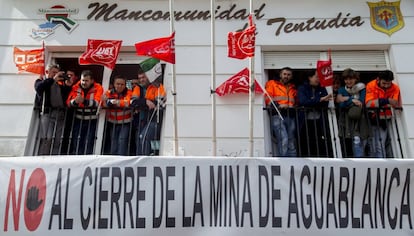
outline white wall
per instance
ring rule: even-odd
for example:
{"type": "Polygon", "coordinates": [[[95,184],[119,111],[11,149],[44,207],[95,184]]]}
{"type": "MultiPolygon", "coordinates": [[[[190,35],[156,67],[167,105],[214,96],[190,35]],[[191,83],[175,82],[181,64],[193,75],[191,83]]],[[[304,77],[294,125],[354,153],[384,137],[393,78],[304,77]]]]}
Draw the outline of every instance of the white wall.
{"type": "MultiPolygon", "coordinates": [[[[265,16],[256,22],[258,30],[257,41],[257,56],[255,62],[256,78],[263,84],[265,80],[261,50],[280,50],[284,51],[297,50],[337,50],[390,49],[391,69],[397,73],[397,81],[402,88],[402,97],[404,105],[404,123],[409,143],[414,143],[414,128],[408,119],[414,111],[414,101],[409,95],[414,84],[411,80],[414,73],[410,59],[414,52],[414,1],[402,0],[401,8],[404,15],[405,27],[391,36],[375,31],[370,24],[368,7],[366,1],[358,0],[337,1],[319,0],[313,1],[291,0],[259,0],[254,2],[255,8],[267,3],[262,12],[265,16]],[[268,25],[267,20],[278,17],[285,17],[288,23],[298,23],[306,21],[312,17],[319,19],[334,19],[341,11],[344,18],[349,13],[349,18],[360,16],[363,23],[360,27],[332,28],[331,29],[275,34],[279,24],[268,25]]],[[[38,9],[51,7],[57,3],[52,1],[2,0],[0,10],[0,26],[2,33],[0,40],[0,52],[3,58],[0,62],[0,107],[2,114],[0,121],[0,155],[22,155],[25,141],[28,131],[34,95],[33,82],[36,76],[28,74],[18,75],[12,60],[12,45],[27,49],[40,47],[42,41],[29,36],[31,29],[46,22],[44,15],[36,13],[38,9]]],[[[212,126],[210,100],[210,21],[180,21],[175,24],[176,29],[178,126],[179,144],[187,155],[207,155],[211,153],[211,130],[212,126]]],[[[66,51],[76,48],[75,53],[82,53],[78,49],[84,47],[88,38],[123,40],[123,51],[133,51],[134,43],[153,38],[169,35],[169,21],[124,21],[114,20],[109,22],[88,20],[86,18],[90,11],[88,4],[97,1],[82,1],[78,0],[65,3],[66,8],[79,8],[79,14],[69,16],[80,24],[69,34],[61,27],[56,29],[55,33],[44,40],[46,45],[51,52],[66,51]]],[[[217,99],[217,129],[219,154],[245,156],[249,145],[248,95],[234,95],[217,99]]],[[[217,85],[248,65],[247,60],[241,61],[226,57],[226,34],[243,26],[246,21],[234,20],[220,20],[216,21],[217,55],[217,85]]],[[[257,95],[254,110],[254,152],[258,157],[267,155],[264,146],[265,129],[261,97],[257,95]]],[[[108,1],[99,2],[118,3],[118,10],[125,9],[134,10],[158,9],[168,11],[167,1],[108,1]]],[[[172,95],[168,92],[168,105],[164,133],[164,155],[172,154],[172,95]]],[[[209,1],[202,0],[175,0],[177,10],[209,10],[209,1]]],[[[248,8],[248,1],[224,0],[216,2],[225,10],[233,3],[237,4],[237,9],[248,8]]],[[[166,80],[167,90],[171,91],[171,70],[168,66],[166,80]]],[[[414,146],[409,144],[411,151],[414,146]]]]}

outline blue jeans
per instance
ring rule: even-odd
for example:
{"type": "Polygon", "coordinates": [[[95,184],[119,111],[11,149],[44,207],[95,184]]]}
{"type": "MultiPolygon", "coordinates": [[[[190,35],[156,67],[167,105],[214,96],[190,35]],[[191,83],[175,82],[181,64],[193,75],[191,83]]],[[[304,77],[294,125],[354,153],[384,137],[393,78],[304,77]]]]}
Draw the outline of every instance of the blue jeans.
{"type": "Polygon", "coordinates": [[[353,157],[364,157],[365,155],[365,148],[367,144],[367,140],[366,139],[362,139],[358,136],[354,136],[353,138],[353,142],[352,146],[353,150],[353,157]]]}
{"type": "Polygon", "coordinates": [[[151,141],[158,140],[160,140],[156,137],[157,129],[157,124],[154,122],[150,122],[136,131],[136,155],[150,155],[152,152],[151,145],[151,141]]]}
{"type": "Polygon", "coordinates": [[[272,125],[272,132],[276,139],[277,145],[276,157],[297,157],[296,144],[296,125],[295,118],[289,117],[284,117],[283,122],[278,115],[273,115],[271,119],[272,125]]]}
{"type": "Polygon", "coordinates": [[[111,124],[110,128],[111,138],[111,149],[110,153],[113,155],[121,155],[125,156],[128,155],[128,147],[129,139],[130,127],[130,123],[126,123],[122,124],[111,124]]]}
{"type": "Polygon", "coordinates": [[[386,156],[386,141],[388,133],[387,129],[381,128],[383,127],[373,125],[372,128],[373,135],[371,149],[371,155],[378,158],[385,158],[386,156]]]}
{"type": "Polygon", "coordinates": [[[96,119],[88,120],[82,120],[75,118],[72,131],[72,135],[70,153],[80,155],[88,154],[92,154],[94,148],[96,131],[97,121],[96,119]]]}

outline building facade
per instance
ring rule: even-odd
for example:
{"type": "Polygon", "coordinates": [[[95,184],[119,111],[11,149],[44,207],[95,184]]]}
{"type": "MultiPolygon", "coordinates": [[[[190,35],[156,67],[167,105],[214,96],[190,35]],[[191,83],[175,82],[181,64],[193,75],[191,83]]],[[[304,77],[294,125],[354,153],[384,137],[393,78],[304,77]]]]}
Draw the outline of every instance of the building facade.
{"type": "MultiPolygon", "coordinates": [[[[360,0],[342,1],[261,0],[253,2],[254,20],[257,28],[254,70],[257,81],[263,85],[281,68],[287,66],[299,71],[316,68],[316,60],[327,57],[328,48],[332,51],[333,70],[338,73],[348,67],[363,72],[369,76],[387,68],[395,73],[395,81],[401,88],[402,111],[397,120],[400,152],[397,156],[412,157],[414,149],[414,127],[409,118],[414,112],[414,99],[410,94],[413,87],[414,68],[410,58],[414,53],[414,15],[414,2],[407,0],[376,5],[382,2],[374,1],[372,5],[360,0]]],[[[0,156],[23,156],[31,141],[30,137],[35,92],[33,86],[37,75],[25,73],[18,74],[13,59],[13,46],[23,49],[39,48],[45,43],[47,63],[55,62],[70,68],[84,51],[88,39],[110,39],[123,41],[117,64],[130,79],[136,76],[135,66],[145,58],[135,55],[134,43],[170,35],[169,4],[167,0],[163,1],[138,0],[134,1],[82,1],[60,2],[50,1],[2,0],[0,25],[4,35],[0,38],[0,51],[4,58],[0,62],[0,108],[3,112],[0,121],[0,156]]],[[[245,67],[249,66],[248,60],[237,60],[227,57],[227,33],[245,28],[250,10],[249,1],[216,0],[215,40],[216,85],[211,85],[211,40],[210,1],[200,0],[174,0],[175,18],[174,26],[175,32],[176,57],[175,74],[171,64],[165,63],[164,85],[167,91],[167,105],[161,137],[160,155],[174,155],[174,142],[178,141],[179,155],[203,156],[212,154],[212,137],[213,129],[211,99],[211,90],[245,67]],[[173,93],[176,97],[177,140],[174,140],[173,93]],[[176,91],[172,92],[172,78],[176,80],[176,91]]],[[[250,142],[249,97],[245,94],[236,94],[216,98],[217,155],[248,156],[250,142]]],[[[272,151],[268,115],[263,109],[263,96],[256,95],[253,107],[253,156],[271,156],[272,151]]],[[[103,86],[107,89],[111,70],[98,69],[103,86]]]]}

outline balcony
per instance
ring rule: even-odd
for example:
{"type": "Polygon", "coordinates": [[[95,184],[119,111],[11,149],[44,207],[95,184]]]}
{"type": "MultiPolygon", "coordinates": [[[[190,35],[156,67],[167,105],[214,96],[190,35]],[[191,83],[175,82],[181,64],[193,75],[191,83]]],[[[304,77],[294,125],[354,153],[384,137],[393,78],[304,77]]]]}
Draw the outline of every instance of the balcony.
{"type": "MultiPolygon", "coordinates": [[[[147,141],[149,155],[159,155],[160,141],[160,131],[162,127],[162,115],[154,127],[147,127],[137,132],[138,125],[134,118],[132,122],[119,122],[115,125],[107,120],[105,115],[109,110],[102,110],[97,120],[89,120],[85,112],[82,117],[75,117],[74,110],[65,108],[59,109],[48,109],[41,113],[41,109],[35,107],[25,155],[70,155],[99,154],[104,155],[113,154],[113,137],[118,135],[121,129],[126,139],[124,143],[125,151],[123,155],[127,156],[144,155],[142,152],[143,144],[137,152],[137,139],[143,139],[147,141]],[[84,127],[85,132],[76,132],[80,125],[84,127]],[[90,136],[91,140],[85,139],[90,136]]],[[[365,134],[361,134],[357,139],[349,132],[349,121],[345,117],[349,112],[344,109],[314,108],[306,108],[300,107],[290,111],[294,117],[295,135],[295,145],[297,157],[305,157],[348,158],[355,157],[355,151],[354,142],[362,142],[361,157],[374,157],[378,155],[375,146],[375,126],[385,130],[387,135],[379,138],[381,142],[385,137],[384,145],[379,146],[382,157],[393,158],[405,158],[404,142],[401,138],[402,129],[400,119],[402,109],[392,109],[392,114],[386,122],[378,117],[385,111],[378,109],[364,109],[361,115],[362,121],[366,126],[365,134]],[[320,114],[319,118],[315,120],[315,114],[320,114]]],[[[277,157],[278,139],[273,130],[271,137],[272,148],[271,155],[277,157]]],[[[128,109],[112,111],[122,115],[128,112],[132,112],[135,118],[140,115],[136,110],[128,109]]]]}

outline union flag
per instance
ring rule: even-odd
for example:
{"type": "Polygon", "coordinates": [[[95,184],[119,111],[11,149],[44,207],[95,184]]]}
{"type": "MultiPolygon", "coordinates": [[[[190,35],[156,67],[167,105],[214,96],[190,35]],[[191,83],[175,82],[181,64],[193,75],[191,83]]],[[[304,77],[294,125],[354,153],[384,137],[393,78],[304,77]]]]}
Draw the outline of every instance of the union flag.
{"type": "Polygon", "coordinates": [[[252,15],[250,15],[249,18],[249,27],[242,31],[236,32],[229,32],[228,35],[228,57],[233,58],[240,59],[244,59],[248,57],[253,57],[255,52],[255,42],[256,26],[253,24],[252,19],[252,15]]]}
{"type": "Polygon", "coordinates": [[[332,86],[333,84],[333,73],[332,66],[331,53],[332,52],[328,51],[329,59],[327,60],[318,60],[317,63],[317,72],[320,82],[321,86],[324,87],[332,86]]]}
{"type": "Polygon", "coordinates": [[[158,38],[146,41],[140,42],[135,44],[136,52],[137,55],[146,56],[158,59],[173,64],[175,64],[175,32],[174,32],[168,37],[158,38]]]}
{"type": "Polygon", "coordinates": [[[93,64],[102,65],[112,70],[115,66],[118,57],[122,42],[121,40],[104,40],[88,39],[87,47],[85,52],[79,57],[79,65],[86,65],[93,64]]]}
{"type": "Polygon", "coordinates": [[[23,71],[41,75],[45,74],[44,73],[45,68],[44,53],[44,48],[29,50],[22,50],[16,47],[14,47],[14,51],[13,55],[15,64],[18,69],[19,73],[23,71]]]}
{"type": "MultiPolygon", "coordinates": [[[[219,86],[216,89],[216,94],[220,96],[223,96],[228,94],[241,93],[249,93],[249,84],[250,72],[248,68],[246,66],[246,68],[236,74],[224,82],[219,86]]],[[[256,80],[255,81],[255,92],[258,93],[263,93],[262,87],[260,86],[256,80]]]]}

